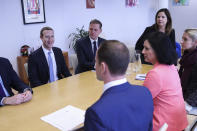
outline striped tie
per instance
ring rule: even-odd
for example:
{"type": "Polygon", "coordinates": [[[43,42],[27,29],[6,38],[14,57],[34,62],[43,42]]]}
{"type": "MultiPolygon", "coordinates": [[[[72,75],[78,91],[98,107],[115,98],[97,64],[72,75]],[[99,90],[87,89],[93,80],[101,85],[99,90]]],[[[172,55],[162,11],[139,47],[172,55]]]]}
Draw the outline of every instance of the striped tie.
{"type": "Polygon", "coordinates": [[[93,51],[94,50],[93,54],[95,59],[97,47],[96,46],[96,41],[93,42],[94,47],[93,51]]]}
{"type": "Polygon", "coordinates": [[[51,82],[55,81],[54,78],[53,64],[51,54],[53,52],[48,52],[48,59],[49,71],[50,77],[49,82],[51,82]]]}

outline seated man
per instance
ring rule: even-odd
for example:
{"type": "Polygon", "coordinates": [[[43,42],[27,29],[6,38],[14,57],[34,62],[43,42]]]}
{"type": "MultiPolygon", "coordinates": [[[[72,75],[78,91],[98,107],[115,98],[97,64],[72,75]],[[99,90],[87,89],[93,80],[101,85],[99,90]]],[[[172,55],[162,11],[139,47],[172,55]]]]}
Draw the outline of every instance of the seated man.
{"type": "Polygon", "coordinates": [[[100,44],[105,40],[97,36],[102,32],[102,24],[99,20],[95,19],[91,21],[89,25],[89,36],[82,38],[76,42],[76,47],[78,62],[78,66],[75,73],[77,74],[80,73],[87,71],[92,70],[94,69],[95,61],[95,57],[96,51],[100,45],[100,44]]]}
{"type": "Polygon", "coordinates": [[[57,48],[58,47],[53,47],[54,43],[54,32],[52,28],[48,27],[45,27],[41,29],[40,33],[40,37],[43,43],[43,44],[40,48],[35,51],[29,56],[28,63],[28,68],[29,80],[32,88],[33,87],[39,86],[50,82],[52,82],[65,77],[71,76],[71,75],[66,65],[61,49],[57,48]]]}
{"type": "Polygon", "coordinates": [[[125,77],[125,73],[127,69],[129,62],[129,52],[127,47],[123,43],[113,40],[103,42],[97,52],[96,57],[96,73],[97,79],[104,82],[103,94],[97,102],[87,109],[85,116],[85,120],[84,127],[86,131],[102,131],[106,130],[115,131],[152,131],[153,107],[153,103],[151,94],[148,89],[142,86],[132,85],[128,83],[125,77]]]}
{"type": "Polygon", "coordinates": [[[0,57],[0,106],[5,105],[15,105],[23,103],[31,100],[32,98],[32,89],[30,88],[21,81],[12,67],[12,66],[8,59],[7,59],[0,57]],[[14,94],[12,91],[11,87],[19,92],[18,94],[14,94]]]}

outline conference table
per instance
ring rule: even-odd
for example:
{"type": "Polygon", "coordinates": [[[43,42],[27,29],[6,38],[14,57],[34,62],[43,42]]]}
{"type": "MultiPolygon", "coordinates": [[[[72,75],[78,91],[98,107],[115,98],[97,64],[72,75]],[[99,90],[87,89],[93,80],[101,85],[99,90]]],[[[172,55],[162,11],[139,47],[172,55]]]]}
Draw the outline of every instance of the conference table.
{"type": "MultiPolygon", "coordinates": [[[[56,111],[68,105],[74,106],[83,110],[85,110],[95,102],[99,99],[103,91],[103,82],[97,80],[95,71],[89,71],[83,73],[66,78],[34,88],[33,89],[34,92],[32,100],[26,103],[20,104],[22,105],[0,107],[0,131],[9,131],[13,130],[18,131],[38,131],[42,130],[49,131],[54,131],[58,130],[58,129],[40,119],[41,117],[56,111]]],[[[143,65],[140,71],[136,73],[132,71],[133,64],[130,64],[126,76],[127,79],[131,84],[142,85],[143,81],[135,80],[135,77],[137,73],[143,74],[148,72],[153,67],[149,65],[143,65]]],[[[192,122],[197,117],[188,115],[188,120],[192,122]]]]}

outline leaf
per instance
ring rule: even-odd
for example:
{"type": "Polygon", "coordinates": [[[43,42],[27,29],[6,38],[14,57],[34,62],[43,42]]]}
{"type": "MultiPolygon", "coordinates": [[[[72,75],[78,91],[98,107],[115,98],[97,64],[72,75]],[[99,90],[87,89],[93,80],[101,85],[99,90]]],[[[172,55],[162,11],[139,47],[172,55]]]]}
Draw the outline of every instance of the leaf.
{"type": "Polygon", "coordinates": [[[75,32],[68,35],[68,37],[70,40],[69,48],[73,48],[76,52],[76,41],[82,38],[83,37],[89,36],[88,35],[88,30],[87,32],[84,28],[84,24],[81,28],[76,28],[76,34],[75,32]]]}

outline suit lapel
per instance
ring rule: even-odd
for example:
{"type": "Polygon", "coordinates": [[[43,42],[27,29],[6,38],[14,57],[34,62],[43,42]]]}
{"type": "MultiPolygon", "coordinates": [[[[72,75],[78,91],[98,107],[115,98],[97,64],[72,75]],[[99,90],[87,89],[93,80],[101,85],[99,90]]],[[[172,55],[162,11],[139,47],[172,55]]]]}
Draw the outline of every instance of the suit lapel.
{"type": "Polygon", "coordinates": [[[1,67],[0,68],[0,75],[4,86],[8,91],[6,84],[7,86],[8,78],[7,80],[8,76],[7,78],[7,73],[5,73],[4,69],[5,71],[5,69],[1,67]]]}
{"type": "Polygon", "coordinates": [[[100,46],[101,40],[98,36],[98,48],[100,46]]]}
{"type": "Polygon", "coordinates": [[[105,39],[100,38],[99,36],[98,39],[98,48],[104,40],[105,39]]]}
{"type": "MultiPolygon", "coordinates": [[[[9,72],[7,68],[8,67],[0,66],[0,74],[3,84],[9,95],[13,95],[12,94],[11,88],[9,88],[9,84],[11,79],[8,75],[8,71],[9,72]]],[[[3,66],[5,64],[4,62],[3,66]]]]}
{"type": "Polygon", "coordinates": [[[89,51],[87,52],[90,52],[90,57],[93,58],[93,53],[92,46],[89,36],[87,38],[87,44],[88,44],[87,48],[89,51]]]}
{"type": "Polygon", "coordinates": [[[57,74],[59,74],[60,71],[61,73],[60,68],[61,67],[59,67],[61,63],[58,64],[59,60],[58,62],[59,58],[57,57],[60,57],[57,51],[57,50],[54,49],[56,48],[52,48],[52,49],[54,53],[56,64],[55,62],[57,70],[57,74]]]}
{"type": "Polygon", "coordinates": [[[42,69],[45,70],[46,70],[46,71],[49,76],[49,69],[46,57],[45,56],[44,52],[41,46],[39,53],[40,61],[42,64],[40,65],[43,65],[42,69]]]}

